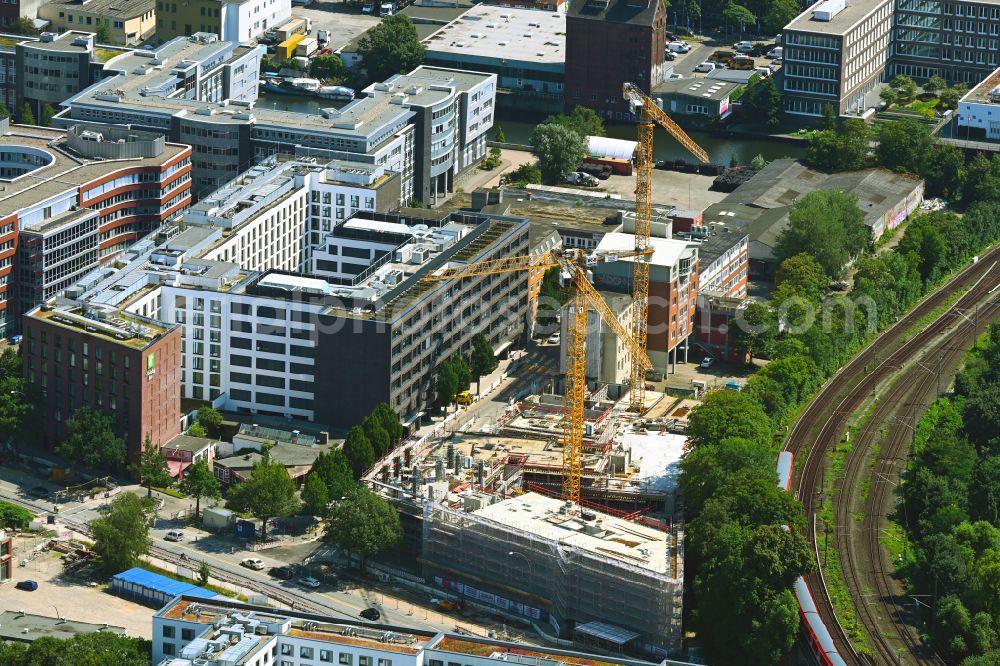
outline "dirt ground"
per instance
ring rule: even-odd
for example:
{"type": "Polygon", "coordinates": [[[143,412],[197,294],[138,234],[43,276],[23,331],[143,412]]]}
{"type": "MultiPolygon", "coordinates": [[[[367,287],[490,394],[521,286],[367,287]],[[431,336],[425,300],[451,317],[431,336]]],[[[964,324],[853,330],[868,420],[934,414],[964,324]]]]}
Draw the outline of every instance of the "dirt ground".
{"type": "MultiPolygon", "coordinates": [[[[103,584],[93,586],[85,579],[78,575],[65,573],[62,560],[58,558],[56,553],[42,553],[22,567],[15,563],[12,579],[0,585],[0,609],[23,610],[29,613],[50,616],[59,616],[78,621],[124,627],[131,636],[151,638],[153,609],[127,601],[111,594],[103,584]],[[15,589],[14,582],[27,579],[35,580],[40,585],[36,591],[30,592],[15,589]]],[[[18,539],[15,537],[15,553],[18,553],[18,539]]]]}

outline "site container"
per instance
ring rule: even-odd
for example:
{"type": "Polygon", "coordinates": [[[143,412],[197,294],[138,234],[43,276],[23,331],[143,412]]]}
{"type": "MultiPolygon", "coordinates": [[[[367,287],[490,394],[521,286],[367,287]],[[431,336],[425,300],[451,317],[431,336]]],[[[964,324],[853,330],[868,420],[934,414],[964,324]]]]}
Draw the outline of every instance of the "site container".
{"type": "Polygon", "coordinates": [[[281,60],[287,60],[295,55],[295,51],[299,43],[305,39],[304,34],[295,34],[278,44],[276,51],[277,57],[281,60]]]}

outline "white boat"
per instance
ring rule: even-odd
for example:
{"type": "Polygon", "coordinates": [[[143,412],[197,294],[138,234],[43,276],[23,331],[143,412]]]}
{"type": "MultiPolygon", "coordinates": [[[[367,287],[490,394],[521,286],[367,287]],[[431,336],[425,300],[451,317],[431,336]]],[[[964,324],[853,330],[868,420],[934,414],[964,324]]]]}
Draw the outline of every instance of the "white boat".
{"type": "Polygon", "coordinates": [[[325,99],[343,100],[348,101],[354,98],[355,92],[353,89],[343,86],[321,86],[318,90],[318,96],[325,99]]]}
{"type": "Polygon", "coordinates": [[[320,81],[316,79],[306,78],[290,78],[283,81],[282,85],[290,90],[306,94],[316,94],[320,87],[320,81]]]}

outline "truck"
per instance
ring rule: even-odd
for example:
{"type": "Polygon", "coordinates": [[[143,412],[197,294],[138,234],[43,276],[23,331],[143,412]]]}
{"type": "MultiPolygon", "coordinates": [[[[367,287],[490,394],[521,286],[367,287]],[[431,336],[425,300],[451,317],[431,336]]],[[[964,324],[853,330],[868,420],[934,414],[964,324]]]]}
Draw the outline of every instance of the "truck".
{"type": "Polygon", "coordinates": [[[297,33],[279,43],[276,48],[276,57],[280,60],[288,60],[295,55],[298,44],[305,39],[304,35],[300,33],[297,33]]]}
{"type": "Polygon", "coordinates": [[[302,34],[303,36],[308,33],[308,27],[306,21],[300,18],[294,18],[274,29],[274,33],[279,42],[283,42],[297,34],[302,34]]]}
{"type": "Polygon", "coordinates": [[[317,40],[321,47],[325,47],[330,40],[329,31],[325,30],[319,30],[317,33],[317,40]]]}
{"type": "Polygon", "coordinates": [[[460,405],[470,405],[473,401],[473,397],[469,391],[460,391],[455,396],[455,402],[460,405]]]}
{"type": "Polygon", "coordinates": [[[312,38],[305,38],[298,42],[295,49],[295,55],[301,57],[307,57],[313,54],[318,48],[318,44],[316,40],[312,38]]]}

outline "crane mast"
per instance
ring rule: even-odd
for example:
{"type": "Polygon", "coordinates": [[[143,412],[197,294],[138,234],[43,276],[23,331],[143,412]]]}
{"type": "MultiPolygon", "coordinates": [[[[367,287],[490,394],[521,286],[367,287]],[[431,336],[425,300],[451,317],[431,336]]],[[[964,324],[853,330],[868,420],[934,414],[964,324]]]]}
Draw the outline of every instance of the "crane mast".
{"type": "Polygon", "coordinates": [[[593,309],[626,345],[633,360],[645,370],[652,367],[644,346],[634,340],[587,278],[585,268],[602,261],[616,261],[622,258],[646,258],[651,250],[588,254],[578,249],[554,249],[541,256],[518,256],[442,268],[425,276],[424,281],[446,281],[559,266],[571,276],[572,295],[568,309],[567,338],[564,342],[566,367],[563,414],[563,435],[562,498],[579,504],[581,490],[584,412],[586,393],[586,347],[589,310],[593,309]]]}
{"type": "MultiPolygon", "coordinates": [[[[643,93],[635,84],[626,82],[623,86],[623,98],[628,100],[632,110],[638,117],[638,144],[636,153],[635,224],[634,232],[636,257],[633,263],[633,322],[632,337],[642,349],[646,349],[648,336],[649,262],[651,258],[651,225],[654,124],[658,124],[690,152],[704,162],[709,162],[708,154],[696,143],[650,98],[643,93]]],[[[639,413],[643,412],[645,404],[645,369],[634,357],[630,370],[630,410],[639,413]]]]}

